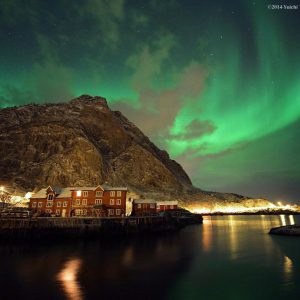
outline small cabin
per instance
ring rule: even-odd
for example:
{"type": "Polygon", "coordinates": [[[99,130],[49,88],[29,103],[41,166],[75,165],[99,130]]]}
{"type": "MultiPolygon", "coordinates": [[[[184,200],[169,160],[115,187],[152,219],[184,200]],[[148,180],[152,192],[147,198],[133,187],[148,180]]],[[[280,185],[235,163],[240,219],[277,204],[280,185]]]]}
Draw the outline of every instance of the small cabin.
{"type": "Polygon", "coordinates": [[[132,207],[132,215],[135,216],[142,216],[154,214],[156,213],[156,201],[152,199],[136,199],[138,200],[133,200],[132,207]]]}
{"type": "Polygon", "coordinates": [[[157,201],[156,204],[156,211],[159,212],[169,210],[177,209],[178,207],[178,201],[157,201]]]}

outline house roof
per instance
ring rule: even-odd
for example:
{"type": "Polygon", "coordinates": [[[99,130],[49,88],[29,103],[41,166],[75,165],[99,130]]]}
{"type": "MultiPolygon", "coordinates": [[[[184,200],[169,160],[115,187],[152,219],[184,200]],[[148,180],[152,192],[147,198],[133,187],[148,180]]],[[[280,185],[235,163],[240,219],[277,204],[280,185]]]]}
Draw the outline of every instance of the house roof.
{"type": "Polygon", "coordinates": [[[61,189],[61,190],[59,194],[56,198],[70,198],[71,196],[72,191],[71,188],[65,188],[61,189]]]}
{"type": "MultiPolygon", "coordinates": [[[[73,187],[57,188],[53,188],[53,189],[57,195],[56,198],[70,198],[71,196],[72,191],[92,191],[96,190],[99,186],[97,186],[89,187],[84,186],[82,187],[73,187]]],[[[46,198],[47,194],[47,189],[50,187],[48,187],[40,190],[36,193],[31,196],[32,199],[42,198],[46,198]]],[[[108,191],[127,191],[127,188],[125,187],[114,187],[104,186],[100,186],[101,187],[105,190],[108,191]]]]}
{"type": "Polygon", "coordinates": [[[156,202],[155,200],[151,199],[137,199],[133,200],[134,203],[139,204],[155,204],[156,202]]]}
{"type": "Polygon", "coordinates": [[[164,201],[158,201],[156,202],[158,206],[159,205],[178,205],[178,201],[174,200],[173,201],[171,200],[168,200],[164,201]]]}
{"type": "Polygon", "coordinates": [[[37,198],[46,198],[47,194],[46,195],[47,188],[42,188],[44,189],[39,190],[37,193],[33,194],[30,198],[34,199],[37,198]]]}

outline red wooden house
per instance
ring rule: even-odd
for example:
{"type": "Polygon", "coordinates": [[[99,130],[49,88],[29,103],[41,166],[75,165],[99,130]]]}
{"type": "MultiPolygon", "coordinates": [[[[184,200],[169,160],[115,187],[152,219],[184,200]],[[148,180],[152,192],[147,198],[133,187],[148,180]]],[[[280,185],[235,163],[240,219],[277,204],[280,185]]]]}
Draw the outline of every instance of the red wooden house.
{"type": "Polygon", "coordinates": [[[157,212],[176,209],[178,208],[178,201],[157,201],[156,204],[156,208],[157,212]]]}
{"type": "Polygon", "coordinates": [[[133,200],[132,211],[132,215],[135,216],[142,216],[149,215],[162,211],[177,209],[178,207],[178,201],[158,201],[151,199],[139,199],[137,200],[133,200]]]}
{"type": "Polygon", "coordinates": [[[36,212],[40,215],[54,215],[62,217],[76,216],[105,217],[120,217],[125,215],[126,211],[126,200],[127,188],[123,187],[117,187],[99,186],[101,185],[94,187],[80,187],[52,188],[50,185],[47,189],[42,189],[31,197],[29,207],[34,212],[36,212]]]}
{"type": "Polygon", "coordinates": [[[132,214],[133,216],[137,216],[150,215],[156,213],[156,201],[151,199],[136,199],[138,200],[133,200],[132,209],[132,214]]]}

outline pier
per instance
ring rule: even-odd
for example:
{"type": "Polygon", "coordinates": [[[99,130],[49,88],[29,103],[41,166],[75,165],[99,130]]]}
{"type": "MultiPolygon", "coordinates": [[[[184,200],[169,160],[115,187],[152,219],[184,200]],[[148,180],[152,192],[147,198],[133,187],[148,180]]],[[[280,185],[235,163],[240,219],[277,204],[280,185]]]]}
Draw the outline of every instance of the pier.
{"type": "Polygon", "coordinates": [[[202,223],[202,217],[196,215],[193,217],[187,218],[165,217],[154,216],[132,217],[106,218],[58,218],[53,217],[45,218],[0,218],[0,239],[22,239],[37,240],[46,238],[73,237],[77,237],[84,238],[105,236],[137,234],[146,233],[172,232],[177,231],[190,224],[202,223]]]}

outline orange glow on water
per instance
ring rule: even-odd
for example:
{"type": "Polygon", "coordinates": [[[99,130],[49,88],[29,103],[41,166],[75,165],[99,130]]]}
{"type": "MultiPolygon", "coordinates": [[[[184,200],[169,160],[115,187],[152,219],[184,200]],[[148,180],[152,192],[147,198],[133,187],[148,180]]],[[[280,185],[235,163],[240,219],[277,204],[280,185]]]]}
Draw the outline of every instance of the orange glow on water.
{"type": "Polygon", "coordinates": [[[81,289],[78,281],[77,280],[78,273],[81,265],[81,260],[79,259],[72,259],[68,261],[67,261],[63,268],[59,273],[57,276],[57,278],[61,283],[65,292],[67,299],[77,300],[81,300],[83,299],[81,289]]]}

